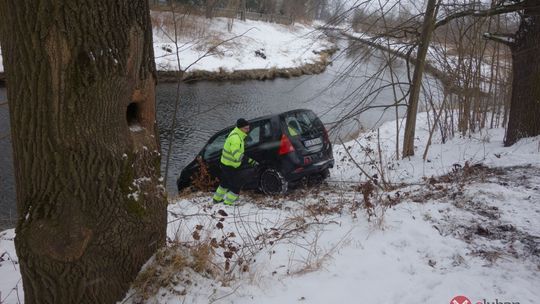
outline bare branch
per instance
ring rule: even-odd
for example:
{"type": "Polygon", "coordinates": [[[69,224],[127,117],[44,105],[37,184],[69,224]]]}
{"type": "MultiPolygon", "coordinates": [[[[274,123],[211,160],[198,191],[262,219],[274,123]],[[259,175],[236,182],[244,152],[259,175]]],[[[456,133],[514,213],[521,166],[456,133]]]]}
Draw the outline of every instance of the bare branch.
{"type": "Polygon", "coordinates": [[[222,41],[216,45],[211,47],[201,56],[196,60],[186,67],[183,71],[186,71],[192,66],[204,58],[208,57],[213,55],[213,53],[217,47],[228,42],[243,36],[247,33],[253,29],[252,27],[241,34],[222,41]]]}
{"type": "Polygon", "coordinates": [[[371,176],[364,170],[360,164],[356,161],[347,148],[341,138],[339,138],[339,140],[343,148],[348,155],[350,159],[353,163],[366,177],[368,179],[375,185],[381,189],[383,191],[385,191],[385,189],[371,176]]]}
{"type": "Polygon", "coordinates": [[[495,6],[489,9],[483,10],[469,9],[462,11],[449,15],[435,23],[435,28],[448,24],[452,20],[468,16],[479,17],[486,17],[498,15],[508,13],[520,11],[525,9],[527,0],[509,5],[503,5],[495,6]]]}
{"type": "Polygon", "coordinates": [[[484,33],[483,36],[484,39],[491,40],[508,46],[512,46],[514,43],[515,39],[515,35],[511,34],[506,34],[488,33],[484,33]]]}

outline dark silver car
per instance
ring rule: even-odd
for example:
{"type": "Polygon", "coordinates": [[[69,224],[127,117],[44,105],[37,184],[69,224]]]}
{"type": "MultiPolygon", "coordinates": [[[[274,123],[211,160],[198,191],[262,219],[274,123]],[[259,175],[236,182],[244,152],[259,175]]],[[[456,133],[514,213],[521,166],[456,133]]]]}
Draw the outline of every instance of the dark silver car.
{"type": "MultiPolygon", "coordinates": [[[[255,168],[246,167],[242,172],[242,177],[245,181],[243,189],[258,189],[268,194],[280,194],[287,191],[289,184],[293,184],[307,177],[320,177],[325,178],[329,176],[329,168],[333,168],[334,162],[331,143],[326,129],[323,124],[312,110],[299,109],[278,114],[261,117],[250,120],[251,130],[246,138],[245,151],[246,155],[258,161],[260,165],[255,168]]],[[[177,181],[177,186],[180,191],[191,185],[194,177],[199,171],[202,163],[206,165],[210,174],[215,177],[219,178],[220,172],[219,168],[221,152],[226,138],[234,126],[230,126],[213,135],[192,162],[185,167],[177,181]]]]}

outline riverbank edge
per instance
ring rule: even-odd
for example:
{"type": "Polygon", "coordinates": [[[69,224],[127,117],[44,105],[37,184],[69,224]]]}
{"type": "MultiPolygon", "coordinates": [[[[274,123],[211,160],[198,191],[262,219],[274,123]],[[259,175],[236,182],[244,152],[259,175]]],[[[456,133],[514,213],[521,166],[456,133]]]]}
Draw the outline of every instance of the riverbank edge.
{"type": "MultiPolygon", "coordinates": [[[[322,73],[331,62],[330,57],[340,49],[337,46],[317,52],[319,55],[319,60],[298,67],[284,68],[256,69],[237,70],[229,71],[221,68],[217,71],[196,70],[184,73],[182,77],[182,82],[191,83],[199,81],[229,81],[262,80],[270,80],[278,78],[289,78],[322,73]]],[[[158,82],[165,83],[176,82],[178,79],[178,71],[158,71],[158,82]]]]}
{"type": "MultiPolygon", "coordinates": [[[[320,59],[312,63],[308,63],[298,67],[286,68],[254,69],[228,71],[224,69],[214,71],[196,70],[184,73],[182,77],[182,82],[191,83],[199,81],[233,81],[256,80],[270,80],[278,78],[288,78],[297,77],[305,75],[310,75],[319,74],[325,71],[327,66],[331,63],[330,57],[340,49],[336,47],[322,50],[318,52],[320,59]]],[[[157,71],[158,82],[163,83],[169,83],[178,81],[178,71],[157,71]]],[[[0,72],[0,86],[5,86],[6,81],[4,72],[0,72]]]]}

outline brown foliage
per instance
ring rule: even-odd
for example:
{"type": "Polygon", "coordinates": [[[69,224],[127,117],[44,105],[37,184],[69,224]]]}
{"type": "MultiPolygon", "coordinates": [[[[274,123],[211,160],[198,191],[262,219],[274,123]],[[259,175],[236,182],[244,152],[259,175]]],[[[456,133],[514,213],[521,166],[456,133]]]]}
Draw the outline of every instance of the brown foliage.
{"type": "Polygon", "coordinates": [[[360,185],[360,191],[362,192],[364,201],[364,208],[365,208],[368,215],[368,219],[372,217],[374,214],[374,206],[372,202],[371,201],[371,197],[373,197],[375,189],[375,187],[371,181],[369,181],[360,185]]]}
{"type": "Polygon", "coordinates": [[[204,191],[210,191],[217,186],[219,180],[211,175],[206,164],[202,158],[198,156],[197,161],[199,164],[199,171],[192,178],[192,187],[197,190],[204,191]]]}

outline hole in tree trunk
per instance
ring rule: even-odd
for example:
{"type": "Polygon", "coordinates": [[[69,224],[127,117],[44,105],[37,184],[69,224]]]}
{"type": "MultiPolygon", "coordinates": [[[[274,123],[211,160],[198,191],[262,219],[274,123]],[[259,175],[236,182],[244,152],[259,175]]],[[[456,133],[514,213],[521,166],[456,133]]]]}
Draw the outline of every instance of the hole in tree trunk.
{"type": "Polygon", "coordinates": [[[143,129],[140,122],[140,109],[138,104],[136,103],[130,103],[127,108],[126,117],[129,129],[133,132],[137,132],[143,130],[143,129]]]}

